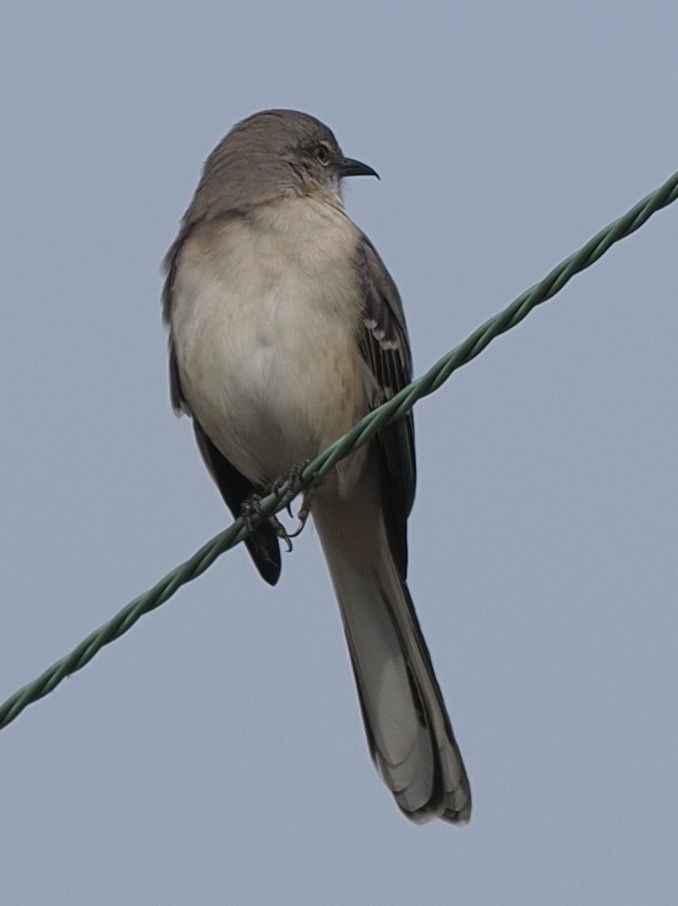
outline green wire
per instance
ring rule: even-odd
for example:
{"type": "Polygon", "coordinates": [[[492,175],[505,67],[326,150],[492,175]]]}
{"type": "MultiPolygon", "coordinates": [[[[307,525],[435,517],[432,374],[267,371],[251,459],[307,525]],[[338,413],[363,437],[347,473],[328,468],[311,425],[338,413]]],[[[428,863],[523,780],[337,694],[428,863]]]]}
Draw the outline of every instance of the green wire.
{"type": "MultiPolygon", "coordinates": [[[[591,266],[616,242],[637,230],[657,211],[676,200],[678,196],[678,171],[655,191],[597,234],[578,251],[563,261],[542,280],[518,297],[506,308],[477,329],[464,341],[443,357],[423,375],[359,421],[348,433],[336,441],[305,468],[293,487],[285,487],[261,500],[260,511],[253,525],[282,510],[290,498],[329,473],[337,462],[367,442],[385,424],[400,417],[410,410],[419,399],[437,390],[456,369],[469,362],[485,349],[493,339],[520,323],[537,305],[553,297],[576,274],[591,266]]],[[[6,727],[30,704],[50,693],[67,676],[81,669],[106,645],[122,636],[145,614],[165,603],[183,585],[197,578],[224,552],[244,539],[249,532],[241,518],[205,545],[189,559],[169,573],[148,591],[134,599],[106,623],[92,633],[67,655],[60,659],[37,678],[10,696],[0,707],[0,729],[6,727]]]]}

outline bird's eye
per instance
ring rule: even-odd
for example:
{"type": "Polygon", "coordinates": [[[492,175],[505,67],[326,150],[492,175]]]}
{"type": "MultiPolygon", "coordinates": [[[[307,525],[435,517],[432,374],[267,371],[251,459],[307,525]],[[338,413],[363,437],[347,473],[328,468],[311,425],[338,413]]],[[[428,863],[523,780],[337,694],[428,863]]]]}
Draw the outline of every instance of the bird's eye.
{"type": "Polygon", "coordinates": [[[324,142],[320,142],[317,146],[315,152],[316,159],[323,167],[327,167],[330,163],[332,158],[331,150],[328,144],[324,142]]]}

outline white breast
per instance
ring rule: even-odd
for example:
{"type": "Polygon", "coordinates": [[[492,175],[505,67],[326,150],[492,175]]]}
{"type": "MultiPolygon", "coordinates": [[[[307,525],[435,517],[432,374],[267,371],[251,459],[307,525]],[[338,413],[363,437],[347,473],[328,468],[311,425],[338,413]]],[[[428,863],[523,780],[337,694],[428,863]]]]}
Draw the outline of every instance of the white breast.
{"type": "Polygon", "coordinates": [[[341,208],[312,198],[284,200],[260,210],[255,217],[232,217],[203,226],[190,235],[182,251],[174,286],[171,323],[182,388],[194,416],[224,455],[251,481],[270,483],[288,468],[316,455],[367,410],[366,373],[356,345],[356,328],[360,315],[359,295],[352,255],[359,234],[341,208]]]}

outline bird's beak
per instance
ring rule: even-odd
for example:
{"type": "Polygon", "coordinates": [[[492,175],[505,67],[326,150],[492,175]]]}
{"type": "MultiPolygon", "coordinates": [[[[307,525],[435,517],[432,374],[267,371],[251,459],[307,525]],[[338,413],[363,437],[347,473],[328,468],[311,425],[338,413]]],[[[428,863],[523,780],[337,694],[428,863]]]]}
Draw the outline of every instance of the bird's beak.
{"type": "Polygon", "coordinates": [[[342,178],[352,176],[374,176],[379,179],[378,173],[370,166],[357,160],[349,158],[343,158],[341,163],[340,174],[342,178]]]}

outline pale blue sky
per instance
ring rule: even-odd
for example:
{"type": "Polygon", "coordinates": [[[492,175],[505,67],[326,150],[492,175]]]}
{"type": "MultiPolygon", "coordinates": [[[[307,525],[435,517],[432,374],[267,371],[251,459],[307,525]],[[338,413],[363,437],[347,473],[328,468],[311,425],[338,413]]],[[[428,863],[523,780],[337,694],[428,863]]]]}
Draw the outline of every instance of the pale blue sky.
{"type": "MultiPolygon", "coordinates": [[[[3,904],[400,904],[675,904],[678,897],[678,675],[676,249],[678,205],[661,213],[416,408],[419,484],[410,533],[411,588],[471,779],[475,810],[469,827],[413,826],[400,815],[370,763],[339,619],[313,527],[298,541],[276,590],[263,585],[243,550],[233,551],[0,734],[0,872],[3,904]]],[[[0,350],[2,607],[0,619],[0,699],[11,695],[230,521],[195,451],[188,420],[176,421],[169,407],[159,265],[197,181],[203,159],[233,122],[260,108],[285,105],[317,115],[333,128],[346,153],[371,163],[383,178],[347,186],[347,207],[381,252],[404,296],[417,374],[678,168],[678,8],[675,3],[583,2],[376,3],[73,2],[5,4],[0,32],[3,144],[0,262],[5,284],[0,350]]]]}

